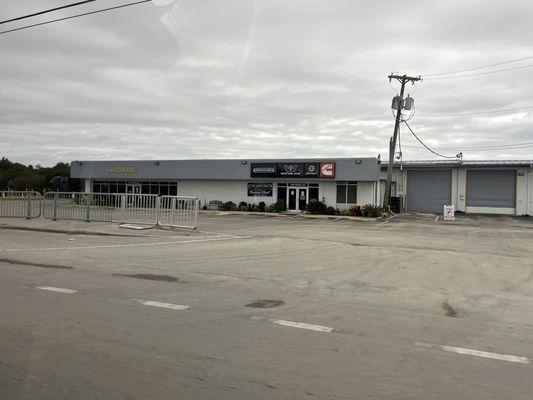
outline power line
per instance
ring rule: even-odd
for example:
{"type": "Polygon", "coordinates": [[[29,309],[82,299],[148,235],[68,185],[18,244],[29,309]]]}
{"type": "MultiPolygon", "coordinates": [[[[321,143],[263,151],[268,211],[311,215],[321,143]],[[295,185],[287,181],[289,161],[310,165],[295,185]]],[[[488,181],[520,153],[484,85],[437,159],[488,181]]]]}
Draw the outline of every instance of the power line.
{"type": "Polygon", "coordinates": [[[497,70],[481,72],[469,74],[450,76],[431,78],[423,79],[426,80],[445,80],[462,78],[476,76],[491,74],[503,72],[516,70],[533,67],[533,64],[530,64],[526,65],[517,67],[507,68],[497,70]]]}
{"type": "Polygon", "coordinates": [[[57,22],[71,19],[84,16],[95,14],[103,12],[122,8],[136,5],[149,2],[153,0],[142,0],[134,2],[111,7],[83,13],[61,18],[56,19],[34,24],[29,25],[4,31],[0,31],[0,34],[5,34],[17,31],[31,28],[49,24],[57,22]]]}
{"type": "Polygon", "coordinates": [[[486,111],[473,112],[469,113],[443,114],[435,114],[419,115],[418,118],[422,118],[445,117],[452,117],[469,116],[486,114],[497,113],[520,111],[533,108],[533,105],[526,106],[520,107],[515,108],[501,109],[486,111]]]}
{"type": "Polygon", "coordinates": [[[408,128],[409,130],[412,134],[417,140],[419,142],[429,151],[434,154],[440,157],[450,159],[456,159],[460,157],[456,156],[449,156],[443,155],[435,151],[429,147],[416,135],[407,122],[406,120],[403,121],[408,128]]]}
{"type": "Polygon", "coordinates": [[[458,70],[448,72],[444,72],[429,74],[424,74],[423,77],[439,76],[444,75],[449,75],[467,72],[483,69],[504,65],[517,62],[526,60],[531,59],[533,58],[533,56],[526,56],[528,57],[524,57],[501,62],[487,65],[469,68],[468,69],[458,70]]]}
{"type": "Polygon", "coordinates": [[[69,4],[62,6],[61,6],[30,14],[2,21],[0,21],[0,24],[3,24],[20,20],[33,17],[44,14],[56,11],[63,9],[72,7],[80,5],[87,3],[97,1],[95,0],[83,0],[85,1],[81,1],[74,3],[69,4]]]}
{"type": "MultiPolygon", "coordinates": [[[[524,143],[520,143],[504,145],[497,145],[477,146],[456,148],[452,147],[440,147],[439,150],[460,151],[480,151],[503,150],[509,150],[533,147],[533,142],[526,142],[524,143]]],[[[410,145],[402,145],[406,147],[416,148],[418,146],[410,145]]]]}

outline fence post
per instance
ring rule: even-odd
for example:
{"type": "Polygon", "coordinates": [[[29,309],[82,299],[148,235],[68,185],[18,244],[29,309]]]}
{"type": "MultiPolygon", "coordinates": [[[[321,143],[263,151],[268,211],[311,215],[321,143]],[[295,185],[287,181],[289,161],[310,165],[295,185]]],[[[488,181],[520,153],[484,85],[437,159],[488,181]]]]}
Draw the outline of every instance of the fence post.
{"type": "Polygon", "coordinates": [[[194,228],[196,231],[197,227],[197,224],[199,209],[200,204],[198,199],[197,197],[194,201],[194,228]]]}
{"type": "Polygon", "coordinates": [[[90,222],[91,214],[91,196],[90,194],[86,194],[86,222],[90,222]]]}
{"type": "Polygon", "coordinates": [[[57,191],[54,195],[53,202],[53,221],[57,221],[57,204],[58,194],[57,191]]]}
{"type": "Polygon", "coordinates": [[[156,216],[156,226],[160,226],[160,213],[161,201],[161,197],[159,196],[157,196],[155,200],[156,216]]]}
{"type": "Polygon", "coordinates": [[[31,219],[31,215],[32,207],[31,198],[32,194],[28,192],[26,193],[27,197],[27,212],[26,219],[31,219]]]}

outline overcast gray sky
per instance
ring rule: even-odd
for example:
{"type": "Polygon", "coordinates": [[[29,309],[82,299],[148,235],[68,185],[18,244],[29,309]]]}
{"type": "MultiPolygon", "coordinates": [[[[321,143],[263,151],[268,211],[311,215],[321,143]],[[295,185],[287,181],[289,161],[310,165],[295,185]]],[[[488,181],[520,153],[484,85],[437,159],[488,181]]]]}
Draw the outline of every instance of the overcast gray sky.
{"type": "MultiPolygon", "coordinates": [[[[183,0],[161,7],[148,3],[8,34],[0,35],[0,155],[17,161],[46,165],[78,159],[138,159],[332,157],[385,156],[394,125],[389,105],[399,86],[386,80],[389,73],[426,74],[459,70],[533,55],[533,2],[525,0],[380,1],[334,0],[183,0]]],[[[470,113],[532,106],[533,59],[496,67],[492,70],[532,65],[532,67],[459,79],[425,80],[406,90],[415,98],[416,114],[410,123],[417,134],[430,145],[448,155],[464,148],[465,158],[533,159],[533,108],[504,113],[448,117],[429,117],[436,114],[470,113]],[[532,146],[481,151],[472,147],[518,144],[530,142],[532,146]]],[[[1,20],[72,2],[74,0],[2,0],[1,20]]],[[[33,19],[1,25],[5,29],[132,1],[99,0],[90,4],[33,19]]],[[[404,159],[434,159],[404,128],[402,138],[404,159]]]]}

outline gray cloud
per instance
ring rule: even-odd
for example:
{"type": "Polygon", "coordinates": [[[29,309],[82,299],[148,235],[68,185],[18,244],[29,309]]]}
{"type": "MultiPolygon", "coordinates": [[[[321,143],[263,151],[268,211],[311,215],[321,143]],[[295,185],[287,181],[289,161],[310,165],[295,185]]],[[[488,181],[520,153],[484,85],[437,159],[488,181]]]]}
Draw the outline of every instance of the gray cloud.
{"type": "MultiPolygon", "coordinates": [[[[271,157],[385,156],[393,125],[389,100],[399,91],[396,83],[389,84],[386,77],[391,71],[412,74],[449,71],[531,55],[533,5],[526,1],[425,1],[405,0],[400,13],[390,1],[248,0],[182,0],[164,8],[146,4],[0,36],[1,63],[0,68],[0,154],[24,162],[47,164],[75,159],[93,159],[271,157]]],[[[429,115],[472,112],[530,105],[529,69],[453,80],[427,80],[407,89],[416,101],[417,113],[410,123],[419,135],[436,149],[529,142],[533,110],[484,116],[437,118],[429,115]]],[[[23,2],[8,0],[2,9],[2,19],[44,8],[42,1],[30,0],[23,2]]],[[[465,151],[467,158],[531,158],[531,148],[479,152],[465,151]]],[[[409,159],[432,158],[431,154],[419,146],[404,127],[402,135],[404,157],[409,159]]],[[[111,0],[82,7],[79,11],[118,4],[125,1],[111,0]]],[[[46,7],[65,3],[61,0],[46,1],[46,7]]]]}

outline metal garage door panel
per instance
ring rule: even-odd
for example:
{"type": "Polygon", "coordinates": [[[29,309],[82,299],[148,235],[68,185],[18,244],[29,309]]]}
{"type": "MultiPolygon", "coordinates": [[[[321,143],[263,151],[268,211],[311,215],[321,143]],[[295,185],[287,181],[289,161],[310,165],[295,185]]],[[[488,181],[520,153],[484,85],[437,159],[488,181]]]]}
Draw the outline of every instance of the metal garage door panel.
{"type": "Polygon", "coordinates": [[[515,208],[516,188],[516,171],[512,170],[467,170],[467,178],[466,203],[467,207],[515,208]]]}
{"type": "Polygon", "coordinates": [[[407,174],[407,210],[413,212],[442,212],[444,204],[450,204],[451,190],[451,170],[409,170],[407,174]]]}

